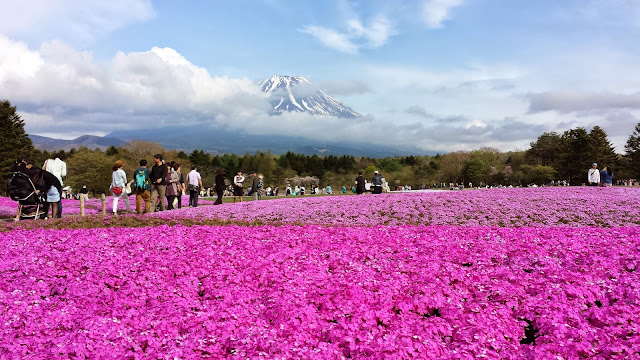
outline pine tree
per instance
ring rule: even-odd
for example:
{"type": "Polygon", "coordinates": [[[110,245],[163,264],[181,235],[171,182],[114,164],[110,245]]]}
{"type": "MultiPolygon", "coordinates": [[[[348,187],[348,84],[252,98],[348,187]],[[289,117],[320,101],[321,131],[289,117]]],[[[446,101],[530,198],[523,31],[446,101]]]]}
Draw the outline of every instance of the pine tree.
{"type": "Polygon", "coordinates": [[[626,155],[629,159],[629,165],[630,175],[637,179],[640,178],[640,123],[638,123],[635,128],[634,131],[627,141],[625,148],[626,155]]]}
{"type": "MultiPolygon", "coordinates": [[[[607,137],[607,135],[603,129],[598,126],[594,126],[594,127],[589,134],[589,146],[587,152],[591,157],[592,161],[598,163],[600,168],[607,167],[617,167],[617,157],[614,149],[607,137]]],[[[589,163],[584,165],[588,167],[589,163]]]]}
{"type": "MultiPolygon", "coordinates": [[[[7,100],[0,100],[0,171],[4,176],[8,174],[12,166],[18,157],[32,156],[34,152],[33,144],[24,129],[24,122],[17,113],[16,108],[7,100]]],[[[6,190],[6,186],[5,181],[2,181],[0,190],[3,194],[6,190]]]]}

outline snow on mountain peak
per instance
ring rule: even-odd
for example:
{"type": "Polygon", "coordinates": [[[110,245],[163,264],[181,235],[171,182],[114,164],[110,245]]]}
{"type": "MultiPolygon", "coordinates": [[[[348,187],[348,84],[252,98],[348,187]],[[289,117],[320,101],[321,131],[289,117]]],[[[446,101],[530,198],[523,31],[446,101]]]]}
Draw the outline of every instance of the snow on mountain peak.
{"type": "Polygon", "coordinates": [[[302,76],[292,76],[274,75],[269,78],[259,83],[261,90],[269,95],[273,114],[279,114],[286,111],[306,112],[317,115],[325,115],[336,116],[344,118],[355,118],[363,116],[354,110],[328,95],[321,90],[312,85],[310,81],[302,76]]]}

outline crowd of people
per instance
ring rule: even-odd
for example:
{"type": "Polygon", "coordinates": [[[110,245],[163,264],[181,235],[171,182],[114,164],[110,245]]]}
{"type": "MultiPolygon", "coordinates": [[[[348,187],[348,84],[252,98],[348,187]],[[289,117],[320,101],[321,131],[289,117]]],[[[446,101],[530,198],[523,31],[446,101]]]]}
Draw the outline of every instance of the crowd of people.
{"type": "MultiPolygon", "coordinates": [[[[242,202],[243,196],[252,196],[253,200],[261,200],[263,196],[279,196],[279,187],[265,187],[263,176],[253,171],[247,180],[242,171],[238,171],[229,184],[226,180],[224,171],[220,168],[216,174],[214,187],[205,189],[197,166],[192,165],[189,173],[185,177],[181,170],[181,164],[175,161],[165,162],[161,153],[153,156],[154,165],[149,169],[146,159],[139,160],[139,167],[134,171],[130,180],[123,168],[125,164],[122,160],[116,161],[112,168],[112,180],[109,188],[112,194],[112,213],[117,214],[119,201],[123,200],[127,212],[133,212],[129,203],[129,195],[134,194],[136,199],[135,212],[141,214],[158,211],[170,210],[182,207],[182,194],[189,194],[189,207],[197,207],[199,196],[211,196],[214,191],[217,197],[214,205],[220,205],[225,196],[233,197],[233,202],[242,202]],[[245,190],[245,182],[251,185],[245,190]]],[[[67,174],[67,169],[63,154],[57,154],[45,161],[42,167],[36,167],[32,159],[19,158],[11,169],[12,173],[20,172],[27,175],[33,184],[36,193],[44,199],[44,212],[55,218],[61,218],[63,210],[62,198],[69,195],[63,189],[63,181],[67,174]]],[[[371,182],[368,182],[360,170],[351,189],[354,194],[363,194],[368,191],[377,194],[390,191],[388,183],[378,171],[374,172],[371,182]]],[[[587,174],[587,185],[606,187],[613,186],[614,173],[611,165],[599,170],[597,163],[593,163],[587,174]]],[[[285,196],[301,196],[306,194],[305,186],[286,184],[285,196]]],[[[331,186],[321,188],[315,184],[310,185],[310,195],[333,194],[331,186]]],[[[85,184],[74,197],[88,199],[88,189],[85,184]]],[[[453,189],[463,189],[461,184],[434,184],[434,187],[450,185],[453,189]]],[[[566,181],[552,181],[551,185],[559,186],[568,185],[566,181]]],[[[622,182],[618,185],[633,185],[633,180],[622,182]]],[[[402,191],[412,190],[406,185],[397,188],[402,191]]],[[[342,185],[342,193],[347,194],[347,187],[342,185]]],[[[20,218],[19,210],[15,220],[20,218]]]]}

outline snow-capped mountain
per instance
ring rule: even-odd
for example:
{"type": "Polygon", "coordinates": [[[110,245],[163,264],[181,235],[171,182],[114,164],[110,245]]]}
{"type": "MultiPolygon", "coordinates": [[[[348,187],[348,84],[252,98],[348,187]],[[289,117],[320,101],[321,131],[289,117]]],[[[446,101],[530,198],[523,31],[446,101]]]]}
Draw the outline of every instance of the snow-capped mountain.
{"type": "Polygon", "coordinates": [[[273,113],[278,114],[286,111],[307,112],[316,115],[329,115],[344,118],[355,118],[363,116],[339,101],[313,86],[310,81],[301,76],[285,76],[275,75],[259,83],[261,90],[269,95],[273,113]]]}

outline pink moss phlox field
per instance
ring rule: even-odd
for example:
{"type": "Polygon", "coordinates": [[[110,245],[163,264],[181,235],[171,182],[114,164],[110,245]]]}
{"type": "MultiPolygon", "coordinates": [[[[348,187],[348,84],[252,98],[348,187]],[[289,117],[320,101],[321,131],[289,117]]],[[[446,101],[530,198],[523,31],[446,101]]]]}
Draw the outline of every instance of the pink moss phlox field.
{"type": "MultiPolygon", "coordinates": [[[[0,197],[0,218],[14,217],[16,214],[18,204],[7,197],[0,197]]],[[[80,215],[80,200],[63,199],[63,215],[80,215]]],[[[100,214],[102,208],[101,199],[97,198],[91,198],[85,202],[85,214],[87,215],[100,214]]],[[[109,214],[112,210],[112,196],[107,196],[105,200],[106,210],[109,214]]],[[[131,210],[135,210],[135,195],[131,195],[129,198],[131,210]]],[[[189,195],[182,196],[182,203],[184,207],[188,207],[189,201],[189,195]]],[[[199,205],[212,205],[213,201],[211,200],[199,199],[199,205]]],[[[121,211],[126,210],[126,206],[121,199],[118,204],[118,210],[121,211]]]]}
{"type": "Polygon", "coordinates": [[[0,235],[0,358],[17,359],[66,358],[116,359],[195,358],[247,357],[331,359],[344,358],[406,359],[411,358],[450,359],[569,359],[586,358],[629,359],[640,357],[640,227],[617,228],[571,227],[551,228],[420,226],[328,227],[308,226],[217,227],[195,226],[69,230],[18,230],[0,235]],[[528,326],[535,344],[521,344],[528,326]]]}
{"type": "Polygon", "coordinates": [[[556,188],[493,189],[462,191],[432,192],[352,196],[335,196],[295,198],[221,205],[214,207],[201,207],[154,214],[159,217],[170,219],[189,217],[247,221],[260,220],[266,222],[350,226],[400,225],[406,224],[515,227],[524,226],[624,226],[640,224],[640,188],[554,187],[556,188]]]}

